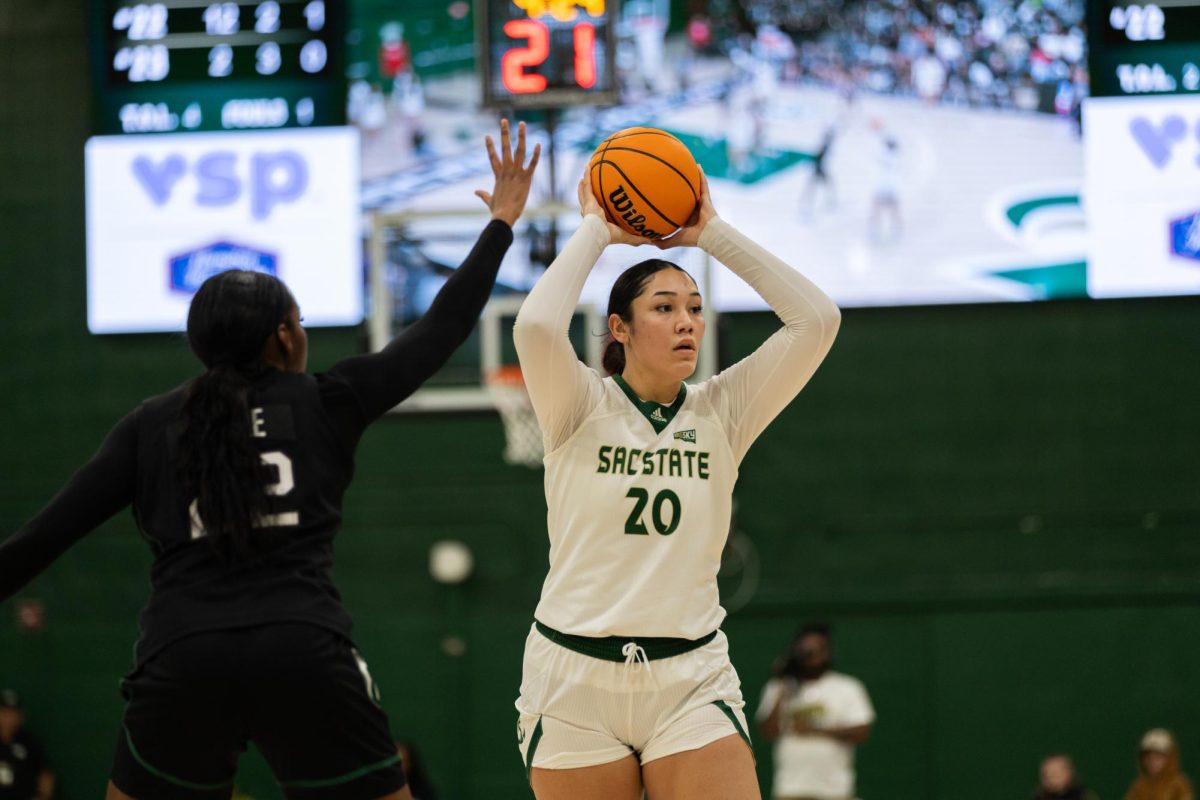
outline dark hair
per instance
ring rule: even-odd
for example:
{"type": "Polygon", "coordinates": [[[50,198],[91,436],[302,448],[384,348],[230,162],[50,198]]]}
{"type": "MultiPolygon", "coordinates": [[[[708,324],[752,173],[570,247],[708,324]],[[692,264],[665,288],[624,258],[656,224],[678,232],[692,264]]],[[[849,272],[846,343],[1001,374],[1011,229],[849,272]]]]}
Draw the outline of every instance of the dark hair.
{"type": "Polygon", "coordinates": [[[827,641],[831,641],[831,627],[828,622],[820,621],[803,624],[797,631],[793,638],[793,642],[797,642],[806,636],[814,634],[819,635],[826,639],[827,641]]]}
{"type": "MultiPolygon", "coordinates": [[[[606,318],[616,314],[627,323],[632,320],[631,306],[634,299],[642,294],[653,275],[665,269],[671,268],[679,271],[691,278],[690,274],[672,262],[661,259],[649,259],[633,265],[625,270],[618,278],[611,289],[606,318]]],[[[616,340],[608,333],[601,364],[608,374],[619,374],[623,372],[625,365],[624,345],[616,340]]]]}
{"type": "Polygon", "coordinates": [[[179,443],[179,473],[188,497],[195,498],[196,512],[212,545],[225,557],[252,555],[250,532],[267,510],[268,498],[262,488],[270,479],[252,440],[249,397],[253,379],[266,369],[263,359],[265,345],[290,313],[295,301],[285,285],[271,275],[232,269],[205,280],[191,302],[187,324],[188,345],[208,370],[187,384],[182,412],[183,426],[179,443]]]}

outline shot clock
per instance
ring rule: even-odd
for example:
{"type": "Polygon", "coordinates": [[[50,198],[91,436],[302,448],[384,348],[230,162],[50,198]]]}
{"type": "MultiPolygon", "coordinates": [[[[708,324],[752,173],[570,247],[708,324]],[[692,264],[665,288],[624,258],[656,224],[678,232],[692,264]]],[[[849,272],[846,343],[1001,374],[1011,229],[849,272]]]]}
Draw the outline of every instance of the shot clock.
{"type": "Polygon", "coordinates": [[[481,44],[481,70],[485,106],[548,109],[584,104],[607,104],[616,102],[617,94],[614,71],[615,27],[618,0],[477,0],[478,39],[481,44]]]}
{"type": "Polygon", "coordinates": [[[96,84],[96,134],[123,134],[288,128],[345,124],[344,44],[345,40],[345,0],[92,0],[93,73],[96,84]]]}

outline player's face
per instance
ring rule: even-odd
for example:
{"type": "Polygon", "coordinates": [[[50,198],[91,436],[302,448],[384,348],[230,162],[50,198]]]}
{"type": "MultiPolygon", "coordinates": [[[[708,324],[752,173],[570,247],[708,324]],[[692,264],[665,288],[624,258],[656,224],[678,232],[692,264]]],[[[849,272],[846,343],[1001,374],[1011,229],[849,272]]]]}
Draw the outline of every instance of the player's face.
{"type": "Polygon", "coordinates": [[[686,273],[676,269],[664,269],[654,274],[641,293],[632,303],[633,317],[628,340],[625,344],[627,362],[635,361],[653,373],[683,380],[695,372],[700,344],[705,330],[701,298],[697,287],[686,273]]]}

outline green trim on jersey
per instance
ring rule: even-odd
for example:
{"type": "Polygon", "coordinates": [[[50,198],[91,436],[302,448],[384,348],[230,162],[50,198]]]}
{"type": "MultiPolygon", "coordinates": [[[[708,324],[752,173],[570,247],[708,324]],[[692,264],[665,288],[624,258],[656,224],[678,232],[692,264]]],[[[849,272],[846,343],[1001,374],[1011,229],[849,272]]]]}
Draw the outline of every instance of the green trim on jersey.
{"type": "Polygon", "coordinates": [[[656,433],[661,433],[669,424],[681,407],[686,397],[687,385],[681,382],[679,393],[670,407],[653,401],[647,401],[640,399],[620,374],[613,374],[613,379],[638,410],[642,413],[652,426],[656,433]]]}
{"type": "Polygon", "coordinates": [[[394,765],[400,761],[401,757],[397,754],[375,763],[367,765],[342,775],[326,779],[300,780],[281,782],[281,786],[288,788],[324,788],[343,784],[367,775],[378,770],[394,765]]]}
{"type": "Polygon", "coordinates": [[[565,648],[593,658],[616,662],[623,662],[627,660],[622,650],[625,645],[632,642],[641,647],[650,661],[677,656],[691,651],[707,644],[715,638],[717,631],[695,640],[666,637],[638,637],[630,636],[588,637],[562,633],[535,620],[536,629],[546,638],[565,648]]]}
{"type": "Polygon", "coordinates": [[[189,781],[170,774],[151,765],[139,752],[133,743],[129,730],[125,727],[125,736],[127,745],[131,754],[140,766],[153,776],[173,785],[183,788],[204,791],[211,791],[233,786],[233,776],[228,780],[216,783],[206,784],[189,781]]]}
{"type": "Polygon", "coordinates": [[[542,717],[539,715],[537,723],[530,737],[530,741],[526,754],[526,767],[527,779],[531,779],[531,770],[535,753],[543,733],[542,724],[542,717]]]}
{"type": "Polygon", "coordinates": [[[712,703],[717,706],[732,722],[737,732],[746,743],[747,745],[752,747],[752,743],[748,734],[737,717],[731,706],[725,700],[717,700],[712,703]]]}

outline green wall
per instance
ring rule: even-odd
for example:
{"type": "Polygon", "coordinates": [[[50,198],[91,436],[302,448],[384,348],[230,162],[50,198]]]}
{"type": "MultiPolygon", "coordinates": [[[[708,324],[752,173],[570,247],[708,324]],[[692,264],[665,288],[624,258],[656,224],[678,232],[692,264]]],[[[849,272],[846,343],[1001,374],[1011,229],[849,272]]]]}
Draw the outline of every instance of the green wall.
{"type": "MultiPolygon", "coordinates": [[[[1181,734],[1185,766],[1200,743],[1200,612],[1195,601],[1200,584],[1200,421],[1197,409],[1200,302],[1181,300],[850,311],[829,361],[804,393],[761,438],[742,468],[737,526],[752,542],[762,570],[752,600],[725,625],[751,703],[795,624],[816,615],[835,621],[841,667],[865,680],[880,713],[875,735],[860,751],[861,795],[868,800],[1001,800],[1029,792],[1039,754],[1068,749],[1104,798],[1120,797],[1132,775],[1135,738],[1149,725],[1170,725],[1181,734]]],[[[338,549],[338,577],[397,734],[416,739],[447,798],[522,797],[524,776],[516,755],[513,708],[522,646],[546,564],[540,473],[501,464],[502,429],[493,415],[388,418],[366,435],[338,549]],[[458,591],[434,586],[425,568],[430,543],[449,536],[468,542],[478,559],[476,576],[458,591]],[[462,656],[446,654],[451,638],[466,643],[462,656]]],[[[5,391],[0,392],[0,532],[11,532],[40,507],[131,405],[188,377],[193,365],[179,337],[90,337],[85,330],[82,146],[87,133],[87,70],[81,3],[71,0],[9,0],[0,6],[0,331],[5,391]]],[[[14,601],[0,605],[0,682],[24,690],[34,728],[49,743],[67,800],[96,796],[105,778],[121,711],[116,681],[129,666],[137,610],[146,598],[148,554],[124,514],[77,546],[22,594],[46,604],[48,625],[41,635],[17,631],[14,601]]],[[[727,317],[720,333],[724,363],[746,353],[774,327],[769,317],[727,317]]],[[[312,333],[312,364],[317,370],[362,345],[357,330],[312,333]]],[[[260,763],[249,760],[245,782],[264,797],[275,797],[260,763]]],[[[760,770],[769,775],[770,748],[758,746],[760,770]]]]}

